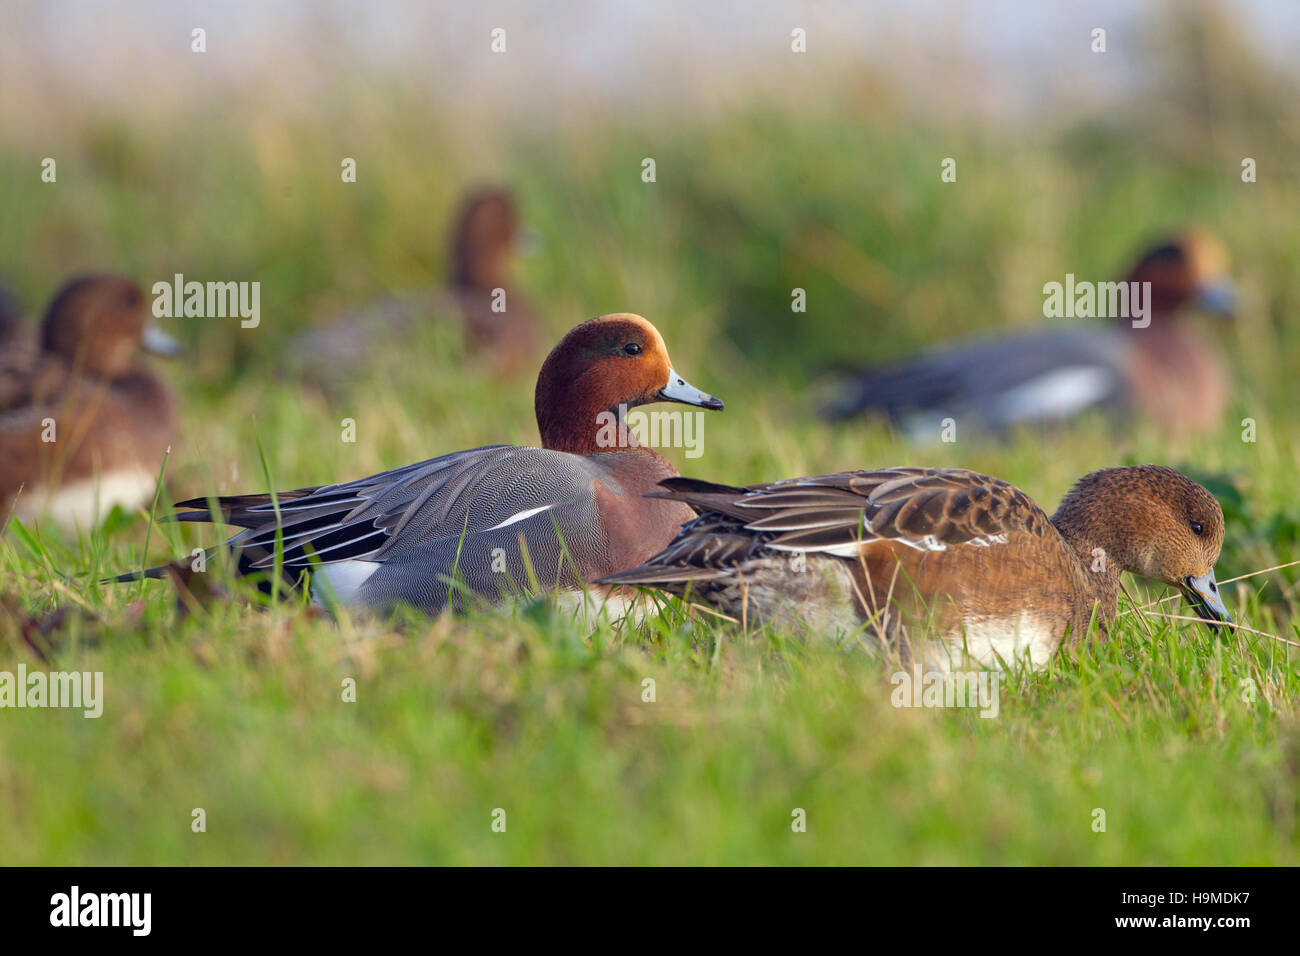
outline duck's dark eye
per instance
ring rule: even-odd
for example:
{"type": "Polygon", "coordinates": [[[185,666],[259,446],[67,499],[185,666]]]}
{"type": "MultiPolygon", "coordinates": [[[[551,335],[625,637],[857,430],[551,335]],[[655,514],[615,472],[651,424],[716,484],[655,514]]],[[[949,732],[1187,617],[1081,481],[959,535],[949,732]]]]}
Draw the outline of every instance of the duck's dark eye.
{"type": "Polygon", "coordinates": [[[1204,529],[1202,523],[1193,520],[1190,524],[1191,529],[1195,535],[1200,536],[1204,533],[1204,529]]]}
{"type": "Polygon", "coordinates": [[[639,343],[631,342],[624,346],[623,352],[631,356],[635,356],[642,353],[642,347],[639,343]]]}

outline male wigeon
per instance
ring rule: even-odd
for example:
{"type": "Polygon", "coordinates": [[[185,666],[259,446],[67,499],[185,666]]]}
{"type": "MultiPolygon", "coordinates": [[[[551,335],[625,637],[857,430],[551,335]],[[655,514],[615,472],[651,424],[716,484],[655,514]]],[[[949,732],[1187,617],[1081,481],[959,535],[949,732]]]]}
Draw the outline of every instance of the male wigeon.
{"type": "Polygon", "coordinates": [[[1204,488],[1168,467],[1148,465],[1099,470],[1079,479],[1051,518],[1021,491],[1002,480],[960,469],[905,467],[808,477],[738,488],[685,478],[666,479],[657,497],[694,506],[700,516],[685,525],[671,544],[641,566],[601,579],[611,585],[648,585],[677,594],[692,594],[739,619],[789,626],[803,622],[819,632],[858,634],[942,669],[960,659],[962,649],[985,665],[1021,660],[1040,667],[1064,641],[1077,642],[1087,634],[1094,608],[1103,634],[1115,616],[1122,570],[1179,587],[1205,619],[1231,622],[1213,575],[1225,528],[1219,502],[1204,488]],[[919,644],[926,634],[939,639],[922,651],[919,644]]]}
{"type": "Polygon", "coordinates": [[[176,342],[148,322],[147,298],[132,280],[116,275],[89,275],[70,281],[55,297],[44,316],[33,349],[8,349],[0,368],[0,500],[6,520],[11,512],[27,520],[43,512],[62,524],[88,524],[116,505],[132,509],[151,499],[166,450],[176,438],[177,416],[174,396],[163,380],[138,360],[141,349],[176,355],[176,342]]]}
{"type": "Polygon", "coordinates": [[[346,373],[378,341],[411,328],[432,310],[460,315],[467,354],[480,356],[497,375],[508,376],[527,368],[537,357],[539,344],[537,315],[512,284],[511,273],[520,238],[518,206],[508,190],[492,187],[469,194],[462,203],[449,237],[449,271],[446,289],[389,299],[372,305],[358,313],[330,323],[302,337],[294,351],[309,377],[325,383],[346,373]]]}
{"type": "Polygon", "coordinates": [[[944,418],[996,435],[1016,426],[1062,422],[1096,408],[1118,414],[1136,412],[1175,432],[1199,432],[1218,426],[1229,399],[1229,375],[1214,346],[1189,327],[1181,311],[1190,305],[1215,314],[1231,315],[1235,299],[1226,275],[1227,253],[1215,238],[1195,231],[1160,244],[1141,257],[1125,281],[1150,283],[1149,325],[1136,328],[1131,318],[1087,319],[1058,323],[1032,332],[976,340],[937,348],[911,360],[864,371],[843,382],[824,412],[834,421],[868,413],[882,414],[917,441],[939,441],[944,418]]]}
{"type": "MultiPolygon", "coordinates": [[[[225,496],[215,499],[215,513],[204,498],[181,502],[178,521],[220,521],[247,529],[227,541],[241,573],[274,573],[277,529],[282,534],[284,575],[292,583],[311,570],[313,595],[323,602],[383,610],[405,603],[430,613],[466,606],[470,594],[493,600],[544,589],[578,590],[586,581],[639,564],[664,546],[694,512],[684,503],[643,499],[661,480],[677,473],[670,463],[619,425],[628,408],[662,400],[721,410],[723,402],[688,385],[673,368],[662,337],[652,324],[636,314],[611,314],[584,322],[568,333],[546,358],[536,381],[535,408],[542,447],[489,446],[450,454],[346,483],[267,494],[225,496]]],[[[160,578],[164,567],[146,573],[160,578]]]]}

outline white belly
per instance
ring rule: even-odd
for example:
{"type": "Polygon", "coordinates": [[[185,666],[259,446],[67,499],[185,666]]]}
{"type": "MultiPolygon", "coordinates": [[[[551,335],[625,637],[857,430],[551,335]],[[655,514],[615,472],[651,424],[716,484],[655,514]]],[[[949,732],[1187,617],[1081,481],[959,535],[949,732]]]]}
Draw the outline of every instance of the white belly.
{"type": "Polygon", "coordinates": [[[929,664],[939,670],[959,669],[971,660],[988,668],[1013,667],[1019,664],[1034,670],[1042,669],[1060,644],[1062,636],[1053,626],[1026,610],[1013,617],[968,619],[962,628],[953,630],[947,637],[947,647],[932,648],[929,655],[929,664]]]}
{"type": "Polygon", "coordinates": [[[658,609],[649,597],[639,594],[624,595],[620,594],[606,594],[597,590],[577,589],[565,589],[555,595],[558,612],[592,623],[600,619],[610,623],[623,621],[637,627],[658,609]]]}
{"type": "Polygon", "coordinates": [[[100,521],[117,505],[130,512],[151,502],[156,489],[157,476],[142,469],[110,472],[91,479],[69,482],[53,487],[26,489],[19,495],[15,515],[25,522],[30,522],[45,515],[63,526],[88,528],[100,521]]]}

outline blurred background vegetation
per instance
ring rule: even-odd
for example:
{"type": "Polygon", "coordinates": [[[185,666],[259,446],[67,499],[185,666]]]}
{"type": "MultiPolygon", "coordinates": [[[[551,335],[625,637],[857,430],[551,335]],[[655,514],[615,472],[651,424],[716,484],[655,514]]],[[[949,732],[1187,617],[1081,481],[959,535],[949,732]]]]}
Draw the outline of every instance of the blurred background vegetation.
{"type": "MultiPolygon", "coordinates": [[[[1221,475],[1234,528],[1224,569],[1294,557],[1300,511],[1293,503],[1295,383],[1299,377],[1300,113],[1295,74],[1259,47],[1269,21],[1245,18],[1243,4],[1147,3],[1139,17],[1110,28],[1107,54],[1091,53],[1087,16],[1054,24],[1061,53],[1039,78],[1046,99],[987,103],[988,74],[935,42],[908,69],[831,44],[837,21],[809,13],[810,53],[792,55],[783,16],[713,17],[711,41],[750,52],[746,69],[629,61],[612,92],[587,75],[557,90],[545,70],[566,35],[503,7],[424,38],[462,48],[444,80],[432,55],[414,67],[353,40],[345,4],[279,19],[250,11],[224,30],[200,14],[136,17],[151,29],[84,39],[85,53],[115,51],[105,73],[21,44],[22,30],[62,37],[78,22],[19,5],[8,13],[0,178],[5,185],[0,276],[36,311],[66,277],[82,269],[119,269],[147,283],[171,278],[260,280],[263,326],[248,331],[221,319],[171,323],[193,351],[176,376],[191,427],[171,466],[175,484],[231,486],[224,462],[255,476],[256,453],[245,427],[260,421],[273,462],[291,484],[351,475],[475,443],[534,440],[529,382],[500,383],[476,374],[433,315],[421,352],[399,343],[358,375],[358,390],[348,399],[303,396],[290,374],[294,338],[307,328],[387,295],[436,283],[447,273],[447,233],[460,196],[482,183],[508,184],[541,241],[516,274],[553,340],[585,316],[636,310],[659,324],[685,372],[729,401],[695,470],[726,481],[926,459],[1007,473],[1050,504],[1080,472],[1119,461],[1150,458],[1221,475]],[[1041,284],[1064,274],[1116,277],[1142,245],[1192,222],[1223,236],[1246,304],[1236,322],[1208,328],[1236,371],[1236,402],[1219,435],[1177,445],[1141,429],[1089,443],[1087,429],[1050,439],[1063,450],[1021,472],[984,448],[906,449],[861,424],[833,434],[811,422],[817,376],[830,366],[899,357],[939,340],[1041,319],[1041,284]],[[286,442],[274,409],[282,399],[299,432],[331,433],[342,415],[358,417],[362,440],[309,465],[322,444],[286,442]],[[750,437],[769,425],[784,447],[806,450],[777,464],[750,437]],[[489,53],[486,23],[509,24],[507,54],[489,53]],[[208,22],[208,54],[189,53],[189,25],[208,22]],[[57,159],[58,184],[38,182],[43,157],[57,159]],[[958,183],[940,184],[939,162],[957,158],[958,183]],[[1259,422],[1259,444],[1239,441],[1243,417],[1259,422]],[[358,182],[340,182],[342,157],[358,160],[358,182]],[[794,287],[807,289],[808,313],[790,312],[794,287]],[[1257,160],[1258,182],[1241,182],[1242,157],[1257,160]],[[481,52],[465,52],[464,32],[481,28],[481,52]],[[657,183],[641,182],[642,158],[656,159],[657,183]],[[1072,79],[1064,90],[1047,82],[1060,71],[1072,79]]],[[[867,31],[878,50],[889,37],[867,31]]]]}

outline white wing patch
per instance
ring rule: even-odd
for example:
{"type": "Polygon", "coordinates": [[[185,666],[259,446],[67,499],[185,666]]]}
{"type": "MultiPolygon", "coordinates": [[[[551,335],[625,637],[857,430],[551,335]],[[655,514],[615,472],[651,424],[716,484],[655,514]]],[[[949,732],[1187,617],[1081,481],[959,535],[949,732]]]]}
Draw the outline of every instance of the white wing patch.
{"type": "Polygon", "coordinates": [[[488,531],[497,530],[521,522],[556,506],[552,503],[519,512],[505,519],[492,527],[484,530],[488,531]]]}
{"type": "Polygon", "coordinates": [[[318,591],[322,590],[339,605],[354,606],[362,603],[359,597],[360,588],[380,567],[380,563],[358,560],[348,560],[320,565],[314,569],[313,582],[313,603],[324,607],[325,601],[318,591]]]}
{"type": "MultiPolygon", "coordinates": [[[[894,541],[920,551],[939,552],[949,550],[947,545],[930,534],[919,538],[914,537],[896,536],[885,538],[870,538],[817,548],[774,544],[766,545],[774,550],[794,552],[821,553],[843,558],[857,559],[862,544],[874,541],[894,541]]],[[[988,547],[995,544],[1004,544],[1008,541],[1005,532],[995,535],[976,537],[961,543],[958,547],[969,545],[988,547]]]]}
{"type": "Polygon", "coordinates": [[[1117,384],[1114,371],[1103,366],[1082,365],[1059,368],[1007,390],[997,400],[998,417],[1007,422],[1031,421],[1069,416],[1095,405],[1113,393],[1117,384]]]}

